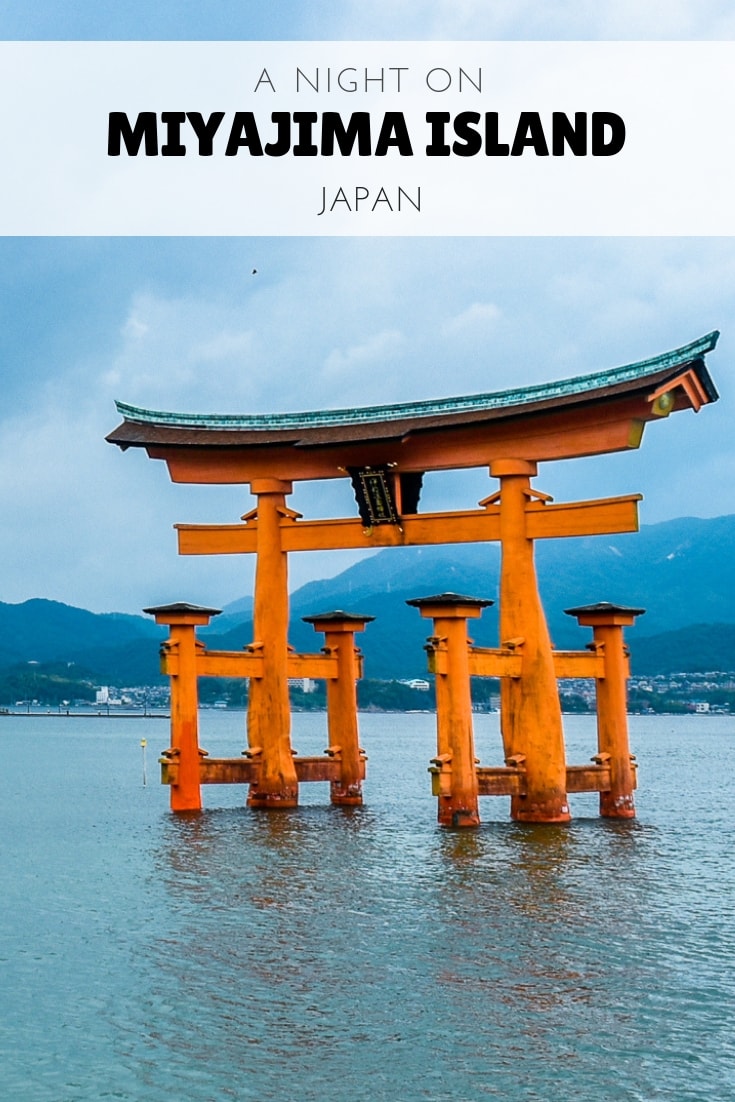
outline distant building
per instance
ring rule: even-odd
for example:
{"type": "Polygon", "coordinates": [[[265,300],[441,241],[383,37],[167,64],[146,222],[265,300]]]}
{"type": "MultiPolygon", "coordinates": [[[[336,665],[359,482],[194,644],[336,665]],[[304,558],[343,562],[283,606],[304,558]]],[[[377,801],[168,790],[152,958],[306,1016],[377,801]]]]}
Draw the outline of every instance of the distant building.
{"type": "Polygon", "coordinates": [[[288,680],[289,686],[299,689],[306,694],[316,692],[318,687],[317,683],[313,678],[306,677],[302,678],[293,678],[288,680]]]}
{"type": "Polygon", "coordinates": [[[111,706],[109,705],[120,706],[123,702],[119,697],[115,697],[111,694],[109,686],[102,686],[96,690],[95,699],[95,703],[98,705],[111,706]]]}

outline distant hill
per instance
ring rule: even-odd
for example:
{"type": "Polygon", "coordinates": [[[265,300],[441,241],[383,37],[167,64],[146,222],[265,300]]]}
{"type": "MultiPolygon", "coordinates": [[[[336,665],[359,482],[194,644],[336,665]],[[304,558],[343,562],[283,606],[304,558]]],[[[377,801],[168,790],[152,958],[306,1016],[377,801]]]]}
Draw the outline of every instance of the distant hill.
{"type": "Polygon", "coordinates": [[[572,540],[543,541],[537,545],[537,564],[542,594],[551,624],[557,624],[558,643],[565,646],[563,636],[572,622],[567,616],[560,621],[558,610],[580,603],[608,600],[645,608],[647,614],[640,619],[630,638],[649,636],[707,622],[735,622],[735,515],[709,519],[685,518],[642,527],[639,533],[572,540]]]}
{"type": "Polygon", "coordinates": [[[156,639],[161,637],[161,631],[150,618],[119,613],[97,614],[54,601],[37,598],[13,605],[0,602],[0,638],[2,642],[0,665],[6,665],[21,661],[80,661],[80,656],[102,652],[144,639],[156,639]]]}
{"type": "MultiPolygon", "coordinates": [[[[713,643],[705,648],[695,636],[687,642],[687,630],[693,625],[735,623],[735,515],[710,519],[684,518],[642,527],[640,533],[536,542],[536,556],[539,586],[555,644],[563,649],[583,646],[590,639],[590,630],[580,629],[563,609],[604,599],[647,609],[629,634],[635,672],[649,673],[660,664],[659,652],[667,655],[674,668],[735,668],[726,632],[713,627],[713,643]],[[677,633],[670,646],[662,636],[677,633]],[[656,637],[655,644],[643,645],[643,638],[656,637]]],[[[297,650],[314,649],[313,628],[300,622],[302,616],[335,608],[375,616],[358,642],[366,657],[366,669],[372,677],[405,677],[421,675],[424,669],[423,646],[431,625],[404,603],[410,598],[448,590],[498,600],[500,552],[498,544],[385,549],[329,580],[310,582],[291,595],[291,641],[297,650]]],[[[221,634],[215,620],[208,646],[240,647],[253,636],[250,619],[246,616],[241,624],[221,634]]],[[[498,644],[497,605],[472,624],[471,635],[480,646],[498,644]]]]}
{"type": "Polygon", "coordinates": [[[213,633],[220,634],[252,618],[253,602],[252,596],[247,596],[224,605],[221,614],[216,617],[208,628],[202,629],[201,633],[204,637],[213,633]]]}
{"type": "MultiPolygon", "coordinates": [[[[607,600],[647,609],[629,635],[635,673],[735,668],[735,515],[710,519],[684,518],[643,527],[639,533],[564,540],[537,541],[536,550],[539,584],[554,643],[561,648],[584,646],[591,635],[562,611],[574,605],[607,600]]],[[[291,644],[299,651],[318,650],[323,641],[300,617],[337,608],[376,617],[357,639],[366,659],[366,675],[375,679],[421,676],[425,669],[424,643],[432,625],[404,603],[407,599],[450,590],[497,600],[500,562],[498,544],[385,549],[327,580],[311,582],[291,594],[291,644]]],[[[49,600],[35,599],[16,605],[0,604],[0,670],[25,662],[72,662],[93,672],[101,683],[125,685],[159,683],[157,650],[165,631],[143,616],[116,614],[99,615],[49,600]]],[[[228,604],[206,633],[207,646],[237,649],[252,640],[252,597],[228,604]]],[[[498,644],[497,605],[472,624],[471,633],[478,645],[498,644]]]]}
{"type": "Polygon", "coordinates": [[[735,624],[716,623],[694,625],[653,636],[635,638],[631,647],[631,668],[634,675],[652,675],[676,672],[685,673],[724,671],[735,671],[735,624]]]}

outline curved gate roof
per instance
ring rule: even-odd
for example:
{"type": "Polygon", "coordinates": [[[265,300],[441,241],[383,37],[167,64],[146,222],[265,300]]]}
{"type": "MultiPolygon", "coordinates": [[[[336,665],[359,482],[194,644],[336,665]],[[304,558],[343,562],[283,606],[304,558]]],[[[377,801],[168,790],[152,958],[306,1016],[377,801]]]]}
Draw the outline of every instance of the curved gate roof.
{"type": "Polygon", "coordinates": [[[703,357],[715,347],[719,334],[715,331],[682,347],[637,363],[554,382],[473,395],[359,408],[271,414],[203,414],[154,411],[119,402],[115,403],[124,420],[106,439],[122,448],[144,447],[152,457],[166,460],[176,481],[242,481],[267,474],[290,478],[337,477],[348,464],[390,461],[407,471],[482,465],[497,456],[536,459],[559,458],[637,447],[644,423],[673,410],[700,407],[719,398],[703,357]]]}

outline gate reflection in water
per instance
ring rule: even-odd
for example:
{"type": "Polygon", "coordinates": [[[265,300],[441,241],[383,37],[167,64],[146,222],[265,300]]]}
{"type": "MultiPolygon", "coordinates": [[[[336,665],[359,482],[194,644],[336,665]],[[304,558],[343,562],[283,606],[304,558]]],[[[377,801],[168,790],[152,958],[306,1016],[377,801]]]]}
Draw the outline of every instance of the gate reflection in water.
{"type": "MultiPolygon", "coordinates": [[[[0,728],[5,793],[0,812],[5,843],[0,897],[5,1001],[0,1050],[6,1096],[20,1102],[114,1098],[155,1102],[172,1099],[443,1100],[734,1099],[732,1032],[735,864],[730,839],[728,779],[735,765],[735,726],[728,717],[632,718],[631,736],[644,778],[636,822],[600,820],[595,795],[575,797],[569,826],[509,823],[504,799],[483,801],[483,826],[464,834],[437,828],[426,766],[434,750],[434,716],[363,716],[360,731],[369,756],[364,808],[331,807],[326,784],[306,786],[304,807],[273,813],[243,808],[244,792],[226,787],[204,794],[213,807],[199,814],[172,816],[165,789],[140,783],[140,737],[156,748],[167,740],[163,721],[3,717],[0,728]]],[[[237,753],[242,744],[242,716],[204,712],[202,742],[211,752],[237,753]]],[[[296,716],[294,743],[302,754],[322,751],[324,716],[296,716]]],[[[569,751],[581,761],[595,743],[594,718],[566,717],[569,751]]],[[[478,749],[495,749],[497,717],[478,717],[478,749]]]]}

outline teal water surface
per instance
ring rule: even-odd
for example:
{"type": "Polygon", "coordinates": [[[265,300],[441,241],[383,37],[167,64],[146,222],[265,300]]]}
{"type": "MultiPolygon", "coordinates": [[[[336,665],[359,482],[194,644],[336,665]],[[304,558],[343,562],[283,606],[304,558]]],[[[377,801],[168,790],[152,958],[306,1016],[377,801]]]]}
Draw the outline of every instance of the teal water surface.
{"type": "MultiPolygon", "coordinates": [[[[205,812],[179,818],[168,813],[168,791],[157,784],[156,754],[169,742],[165,719],[0,717],[2,868],[0,872],[0,955],[3,991],[0,1031],[0,1097],[19,1102],[286,1100],[393,1100],[397,1102],[692,1100],[735,1100],[734,980],[735,898],[731,787],[735,763],[735,721],[727,717],[631,718],[631,737],[641,766],[637,822],[609,823],[597,818],[595,796],[573,797],[569,826],[520,826],[507,821],[507,799],[481,800],[483,824],[478,831],[456,832],[437,828],[426,768],[434,750],[434,717],[429,715],[361,716],[362,742],[370,756],[364,808],[331,809],[325,785],[302,785],[302,807],[274,813],[245,810],[240,787],[205,787],[205,812]],[[142,738],[148,739],[148,785],[142,786],[142,738]]],[[[243,715],[207,711],[202,717],[202,742],[214,755],[240,753],[243,715]]],[[[594,753],[594,719],[566,717],[569,760],[581,764],[594,753]]],[[[326,744],[323,715],[294,717],[294,746],[302,753],[320,753],[326,744]]],[[[495,716],[477,716],[478,754],[489,764],[501,761],[495,716]]]]}

